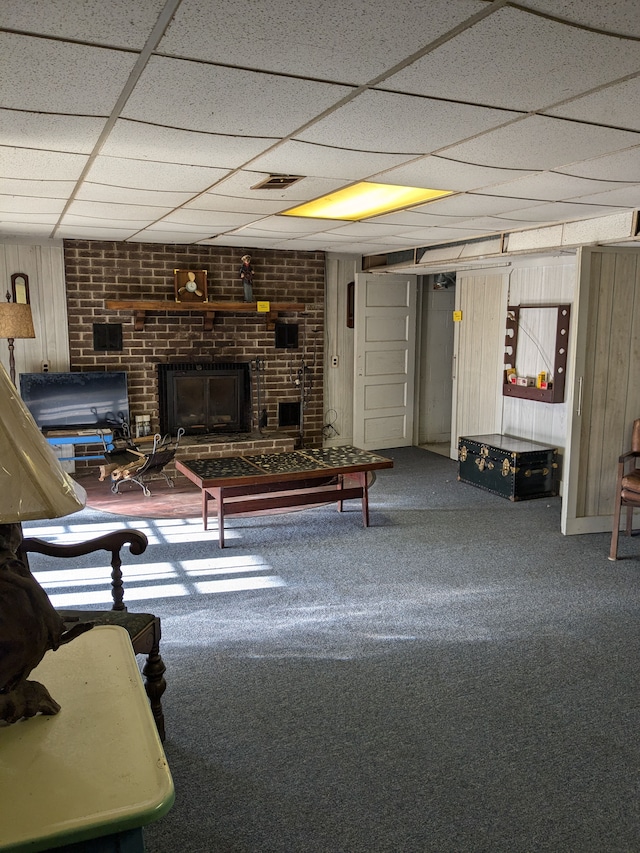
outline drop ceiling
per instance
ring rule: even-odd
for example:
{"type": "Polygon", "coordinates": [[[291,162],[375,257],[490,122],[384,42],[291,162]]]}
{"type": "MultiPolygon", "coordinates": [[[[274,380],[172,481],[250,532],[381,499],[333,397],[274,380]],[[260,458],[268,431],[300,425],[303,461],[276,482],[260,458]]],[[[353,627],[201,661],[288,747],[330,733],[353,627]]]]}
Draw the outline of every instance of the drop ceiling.
{"type": "Polygon", "coordinates": [[[373,255],[474,239],[490,234],[618,215],[640,207],[640,16],[636,0],[529,0],[523,3],[477,0],[324,0],[314,3],[279,0],[38,0],[3,0],[0,27],[0,240],[84,239],[217,245],[373,255]],[[357,223],[281,217],[286,209],[362,180],[453,190],[451,197],[357,223]],[[303,176],[289,187],[259,188],[270,175],[303,176]]]}

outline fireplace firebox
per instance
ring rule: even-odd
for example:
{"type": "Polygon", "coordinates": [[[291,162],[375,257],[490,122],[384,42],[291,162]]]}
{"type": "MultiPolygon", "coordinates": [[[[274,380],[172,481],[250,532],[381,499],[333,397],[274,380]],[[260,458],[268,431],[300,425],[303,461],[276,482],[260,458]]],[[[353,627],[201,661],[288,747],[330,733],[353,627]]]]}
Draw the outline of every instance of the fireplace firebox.
{"type": "Polygon", "coordinates": [[[175,434],[182,427],[187,435],[204,435],[218,433],[236,433],[249,432],[251,428],[250,371],[248,363],[200,363],[157,364],[160,428],[162,434],[175,434]]]}

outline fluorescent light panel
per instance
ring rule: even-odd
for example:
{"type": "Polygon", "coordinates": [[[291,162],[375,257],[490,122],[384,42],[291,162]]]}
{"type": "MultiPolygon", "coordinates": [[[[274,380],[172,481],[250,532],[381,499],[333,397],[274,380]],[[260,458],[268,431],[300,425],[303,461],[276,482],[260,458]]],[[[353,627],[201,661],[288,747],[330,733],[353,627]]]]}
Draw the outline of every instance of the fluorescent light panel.
{"type": "Polygon", "coordinates": [[[361,182],[351,186],[295,207],[283,212],[281,215],[324,219],[356,221],[403,209],[450,195],[451,191],[383,184],[370,182],[361,182]]]}

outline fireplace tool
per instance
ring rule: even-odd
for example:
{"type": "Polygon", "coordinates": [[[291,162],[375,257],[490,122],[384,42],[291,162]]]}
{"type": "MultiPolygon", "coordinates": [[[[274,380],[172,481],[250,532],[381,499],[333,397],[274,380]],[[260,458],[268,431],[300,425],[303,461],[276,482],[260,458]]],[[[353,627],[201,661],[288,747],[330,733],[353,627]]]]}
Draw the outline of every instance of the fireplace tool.
{"type": "Polygon", "coordinates": [[[300,422],[299,426],[300,446],[304,448],[304,412],[308,400],[311,393],[313,381],[312,376],[312,368],[308,366],[303,357],[294,378],[293,370],[290,368],[291,379],[300,392],[300,422]]]}
{"type": "Polygon", "coordinates": [[[152,474],[160,474],[171,488],[175,482],[165,473],[164,468],[174,459],[181,438],[186,431],[182,427],[177,430],[176,441],[172,442],[170,434],[162,437],[158,434],[154,435],[151,453],[142,453],[130,439],[125,448],[104,454],[107,465],[101,467],[100,479],[104,480],[108,474],[112,480],[111,491],[115,494],[119,494],[121,484],[125,482],[133,482],[141,488],[145,497],[151,497],[151,492],[146,481],[152,474]]]}
{"type": "Polygon", "coordinates": [[[257,357],[251,362],[251,366],[255,373],[256,377],[256,391],[257,413],[256,421],[258,430],[261,434],[266,425],[267,421],[267,416],[266,409],[262,409],[261,392],[262,382],[261,375],[265,369],[265,358],[257,357]]]}

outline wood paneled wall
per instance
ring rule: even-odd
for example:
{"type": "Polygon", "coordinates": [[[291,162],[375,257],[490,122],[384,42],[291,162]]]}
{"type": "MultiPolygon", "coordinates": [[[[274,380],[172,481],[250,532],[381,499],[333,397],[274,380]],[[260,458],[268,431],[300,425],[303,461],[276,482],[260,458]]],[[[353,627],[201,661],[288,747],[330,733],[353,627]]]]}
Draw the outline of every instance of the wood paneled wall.
{"type": "MultiPolygon", "coordinates": [[[[522,260],[510,270],[507,301],[511,305],[541,305],[572,304],[575,296],[576,270],[575,256],[564,257],[522,260]]],[[[566,444],[568,403],[570,388],[567,382],[564,403],[554,404],[509,397],[502,397],[502,433],[551,444],[562,452],[566,444]]],[[[542,365],[550,357],[546,344],[552,337],[555,341],[555,317],[552,317],[550,330],[531,329],[532,339],[528,339],[524,333],[519,336],[518,348],[530,353],[529,363],[542,365]],[[543,352],[536,351],[539,346],[543,352]]],[[[568,349],[571,350],[571,342],[575,333],[575,317],[570,322],[568,349]]]]}
{"type": "MultiPolygon", "coordinates": [[[[25,273],[29,278],[30,296],[36,339],[15,341],[15,357],[17,378],[21,372],[40,372],[43,362],[48,362],[50,371],[66,371],[69,367],[69,349],[67,329],[67,313],[62,240],[48,245],[12,244],[0,244],[0,299],[5,299],[5,292],[10,285],[11,275],[17,272],[25,273]]],[[[0,359],[7,370],[9,366],[8,347],[6,341],[0,341],[0,359]]]]}
{"type": "Polygon", "coordinates": [[[630,447],[632,422],[640,416],[640,253],[636,250],[593,249],[587,251],[588,262],[585,266],[584,297],[588,300],[582,368],[580,378],[581,390],[580,447],[576,513],[577,518],[605,518],[604,530],[608,528],[608,519],[612,516],[618,456],[630,447]]]}

